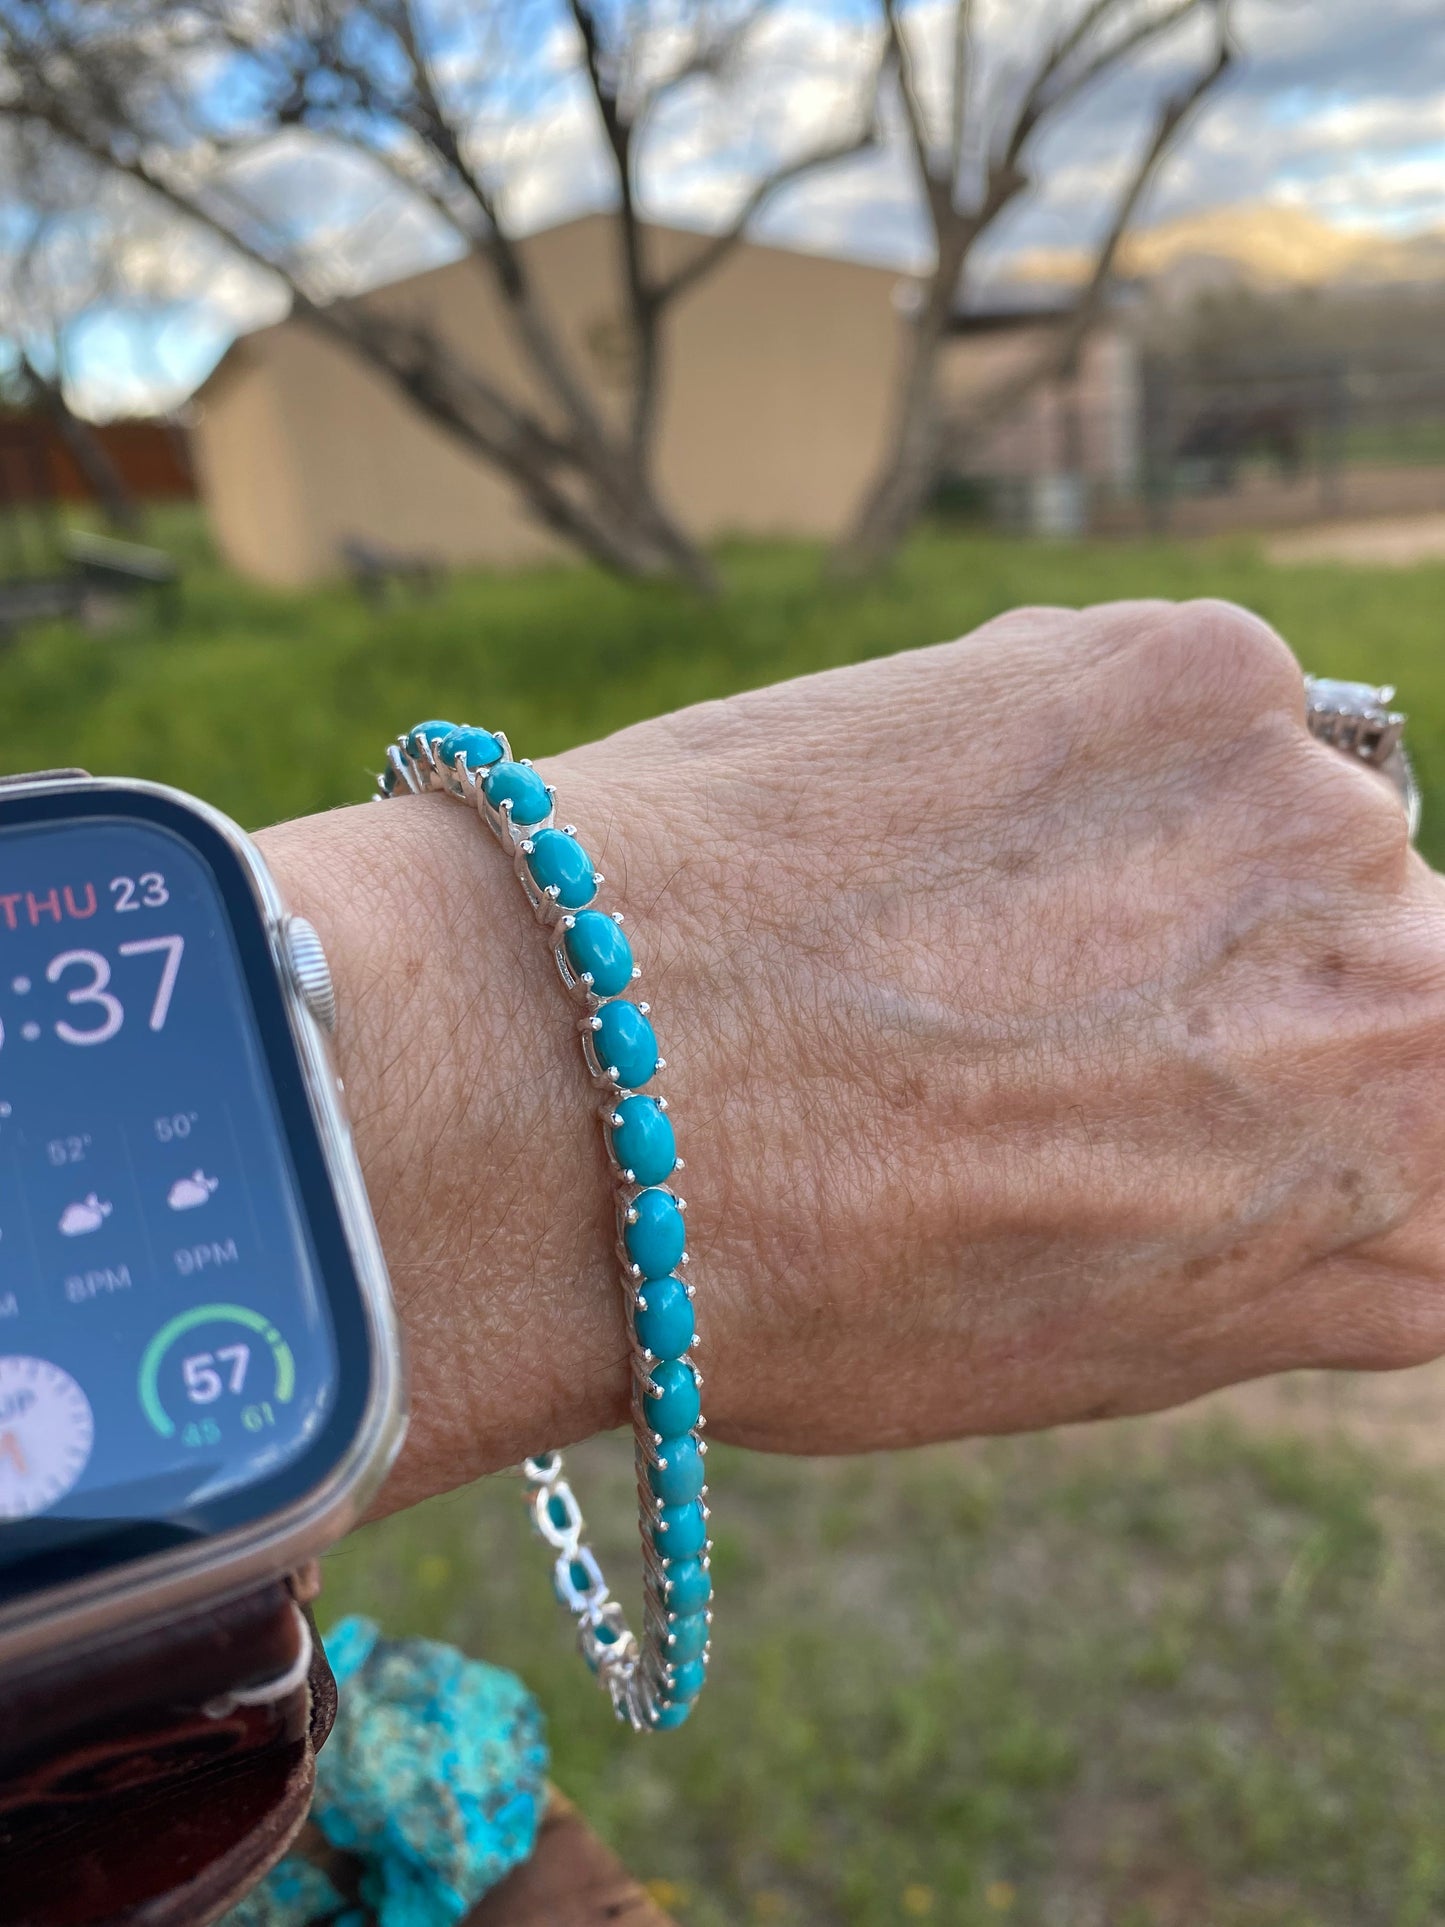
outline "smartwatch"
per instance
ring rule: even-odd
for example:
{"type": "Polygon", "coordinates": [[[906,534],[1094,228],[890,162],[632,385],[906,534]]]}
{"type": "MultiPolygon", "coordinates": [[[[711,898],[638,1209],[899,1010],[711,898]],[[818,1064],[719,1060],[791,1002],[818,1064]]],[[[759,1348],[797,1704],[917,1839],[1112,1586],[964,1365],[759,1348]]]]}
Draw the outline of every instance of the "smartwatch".
{"type": "Polygon", "coordinates": [[[403,1383],[388,1281],[327,1040],[336,1009],[317,933],[287,912],[255,846],[220,813],[169,788],[64,770],[0,781],[0,1922],[6,1927],[91,1927],[100,1922],[196,1927],[222,1913],[278,1858],[302,1823],[335,1697],[309,1617],[317,1553],[357,1521],[401,1443],[403,1383]]]}

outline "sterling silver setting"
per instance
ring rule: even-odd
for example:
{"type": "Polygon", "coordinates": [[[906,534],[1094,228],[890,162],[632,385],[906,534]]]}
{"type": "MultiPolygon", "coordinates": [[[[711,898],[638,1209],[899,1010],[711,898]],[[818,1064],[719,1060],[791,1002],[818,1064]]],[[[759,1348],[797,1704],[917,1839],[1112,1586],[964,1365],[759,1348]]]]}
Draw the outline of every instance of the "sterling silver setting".
{"type": "MultiPolygon", "coordinates": [[[[430,738],[401,735],[387,750],[387,769],[377,778],[377,800],[439,791],[471,805],[510,858],[533,913],[551,935],[553,959],[565,990],[583,1010],[576,1026],[586,1070],[603,1094],[597,1112],[615,1185],[617,1250],[632,1362],[632,1415],[644,1586],[642,1635],[632,1632],[586,1539],[586,1523],[557,1449],[528,1458],[520,1466],[534,1528],[555,1555],[553,1572],[556,1597],[575,1620],[578,1650],[610,1698],[617,1718],[639,1732],[655,1732],[672,1672],[670,1624],[678,1618],[667,1605],[665,1571],[653,1538],[664,1505],[649,1486],[648,1469],[665,1464],[658,1455],[663,1439],[647,1419],[651,1369],[661,1361],[637,1342],[633,1313],[645,1303],[645,1287],[622,1242],[634,1198],[644,1189],[614,1158],[610,1130],[619,1099],[630,1094],[613,1067],[600,1062],[594,1045],[595,1014],[605,1000],[570,966],[563,937],[573,915],[557,903],[555,890],[539,889],[525,861],[540,830],[558,827],[573,835],[574,825],[555,825],[555,787],[545,786],[553,808],[538,824],[514,825],[509,804],[493,809],[484,792],[485,769],[471,771],[460,754],[453,765],[439,759],[430,738]]],[[[701,1341],[695,1333],[687,1355],[701,1393],[705,1382],[695,1354],[701,1341]]],[[[506,760],[516,761],[505,733],[492,730],[506,760]]],[[[707,1454],[704,1415],[695,1426],[700,1454],[707,1454]]],[[[711,1537],[697,1558],[711,1571],[711,1537]]],[[[699,1496],[704,1518],[711,1517],[706,1483],[699,1496]]],[[[666,1183],[683,1213],[687,1208],[671,1177],[666,1183]]],[[[691,1264],[686,1250],[679,1260],[679,1275],[691,1264]]],[[[712,1657],[710,1640],[701,1657],[706,1667],[712,1657]]],[[[696,1294],[690,1281],[684,1286],[690,1301],[696,1294]]],[[[594,870],[593,882],[600,886],[606,879],[594,870]]]]}
{"type": "Polygon", "coordinates": [[[1407,814],[1411,841],[1419,830],[1422,796],[1403,742],[1406,715],[1393,709],[1395,688],[1306,676],[1305,683],[1308,729],[1316,739],[1380,772],[1395,789],[1407,814]]]}

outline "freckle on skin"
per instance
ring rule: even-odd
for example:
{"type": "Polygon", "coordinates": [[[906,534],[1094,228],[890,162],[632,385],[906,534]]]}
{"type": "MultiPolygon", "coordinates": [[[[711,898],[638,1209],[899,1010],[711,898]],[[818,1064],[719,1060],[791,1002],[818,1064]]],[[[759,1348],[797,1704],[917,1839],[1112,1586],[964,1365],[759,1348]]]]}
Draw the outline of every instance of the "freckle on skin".
{"type": "Polygon", "coordinates": [[[1319,973],[1326,981],[1338,983],[1345,977],[1347,970],[1346,962],[1342,954],[1337,951],[1328,951],[1320,960],[1319,973]]]}
{"type": "Polygon", "coordinates": [[[1214,1028],[1213,1014],[1206,1009],[1200,1008],[1191,1012],[1187,1021],[1187,1032],[1190,1037],[1202,1037],[1211,1035],[1214,1028]]]}
{"type": "Polygon", "coordinates": [[[1035,868],[1038,861],[1038,853],[1030,848],[1005,848],[993,859],[991,867],[1003,875],[1012,876],[1023,874],[1035,868]]]}
{"type": "Polygon", "coordinates": [[[904,1075],[895,1085],[885,1089],[884,1096],[889,1108],[906,1113],[922,1107],[928,1094],[928,1083],[923,1075],[916,1073],[904,1075]]]}

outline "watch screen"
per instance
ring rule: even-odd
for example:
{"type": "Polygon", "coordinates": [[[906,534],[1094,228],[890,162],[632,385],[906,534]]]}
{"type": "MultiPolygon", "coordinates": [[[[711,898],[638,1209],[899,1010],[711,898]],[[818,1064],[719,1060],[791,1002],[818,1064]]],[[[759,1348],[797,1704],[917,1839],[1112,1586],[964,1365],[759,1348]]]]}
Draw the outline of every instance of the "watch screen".
{"type": "Polygon", "coordinates": [[[314,1484],[344,1448],[357,1422],[356,1353],[361,1323],[355,1278],[344,1252],[260,911],[236,855],[210,825],[163,799],[121,801],[116,791],[0,806],[0,1599],[259,1516],[314,1484]]]}

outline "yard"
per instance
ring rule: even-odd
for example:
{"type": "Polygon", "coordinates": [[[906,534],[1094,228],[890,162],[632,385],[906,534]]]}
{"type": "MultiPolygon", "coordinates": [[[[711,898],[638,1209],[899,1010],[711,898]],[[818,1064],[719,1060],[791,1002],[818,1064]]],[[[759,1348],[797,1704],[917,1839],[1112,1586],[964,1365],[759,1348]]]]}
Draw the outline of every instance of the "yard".
{"type": "MultiPolygon", "coordinates": [[[[573,1656],[510,1479],[465,1491],[361,1533],[331,1558],[324,1606],[455,1641],[524,1673],[549,1712],[557,1778],[686,1927],[1018,1923],[1020,1927],[1418,1927],[1445,1921],[1445,1675],[1439,1661],[1445,1553],[1445,1474],[1406,1467],[1352,1439],[1208,1419],[924,1451],[904,1458],[794,1464],[719,1451],[714,1461],[719,1611],[714,1684],[693,1726],[663,1743],[638,1744],[612,1725],[573,1656]]],[[[574,570],[456,580],[432,599],[369,612],[344,590],[284,598],[237,585],[178,524],[191,568],[171,625],[140,612],[110,633],[36,632],[0,655],[0,769],[64,763],[167,779],[207,796],[248,824],[363,797],[385,740],[423,713],[499,722],[538,754],[677,704],[958,633],[1020,601],[1082,603],[1126,595],[1228,595],[1262,612],[1317,670],[1399,682],[1426,788],[1426,850],[1445,858],[1445,564],[1389,571],[1272,567],[1254,547],[1045,547],[934,533],[915,541],[890,581],[863,589],[820,587],[816,554],[800,548],[742,548],[723,557],[733,596],[715,609],[574,570]]],[[[621,1574],[629,1557],[630,1449],[612,1439],[578,1454],[589,1514],[621,1574]]]]}

